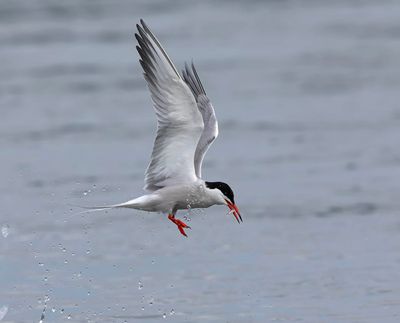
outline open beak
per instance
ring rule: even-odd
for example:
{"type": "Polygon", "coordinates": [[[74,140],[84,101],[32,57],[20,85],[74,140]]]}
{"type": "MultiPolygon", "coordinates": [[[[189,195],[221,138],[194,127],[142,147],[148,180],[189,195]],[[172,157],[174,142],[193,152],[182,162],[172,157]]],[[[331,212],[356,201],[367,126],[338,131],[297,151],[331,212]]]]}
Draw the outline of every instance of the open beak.
{"type": "Polygon", "coordinates": [[[242,218],[238,209],[236,205],[228,200],[226,198],[225,200],[230,211],[229,213],[233,213],[233,214],[236,219],[238,223],[243,222],[242,218]]]}

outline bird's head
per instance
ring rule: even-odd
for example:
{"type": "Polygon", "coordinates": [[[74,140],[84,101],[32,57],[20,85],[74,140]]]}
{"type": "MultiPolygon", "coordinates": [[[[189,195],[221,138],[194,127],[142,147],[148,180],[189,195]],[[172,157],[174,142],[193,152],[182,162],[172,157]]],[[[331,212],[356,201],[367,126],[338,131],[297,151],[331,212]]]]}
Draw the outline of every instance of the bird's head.
{"type": "Polygon", "coordinates": [[[234,198],[234,194],[232,190],[229,185],[223,182],[207,182],[206,180],[205,184],[208,189],[213,190],[215,195],[216,195],[219,202],[218,204],[223,204],[227,205],[230,210],[230,213],[232,213],[238,222],[243,221],[239,211],[236,205],[235,204],[234,198]]]}

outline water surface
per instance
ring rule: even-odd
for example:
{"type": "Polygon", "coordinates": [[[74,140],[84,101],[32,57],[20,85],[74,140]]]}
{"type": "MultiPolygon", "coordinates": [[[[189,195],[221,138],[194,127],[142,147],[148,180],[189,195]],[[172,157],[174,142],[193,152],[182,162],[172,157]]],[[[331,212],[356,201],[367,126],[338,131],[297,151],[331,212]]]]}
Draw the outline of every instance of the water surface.
{"type": "Polygon", "coordinates": [[[337,1],[329,4],[316,1],[242,1],[226,2],[168,1],[40,1],[14,0],[0,3],[0,173],[0,228],[0,311],[4,322],[88,322],[291,322],[399,322],[400,299],[400,222],[399,218],[400,166],[399,139],[400,115],[398,90],[400,83],[400,5],[395,1],[337,1]],[[155,131],[155,119],[137,59],[133,34],[139,18],[145,18],[179,67],[193,58],[207,91],[214,104],[220,123],[220,136],[207,155],[203,171],[206,179],[227,181],[233,188],[245,222],[239,226],[222,206],[201,211],[179,212],[179,216],[188,216],[192,228],[186,240],[164,216],[134,211],[114,211],[82,215],[74,205],[92,205],[120,202],[142,194],[143,174],[148,162],[155,131]]]}

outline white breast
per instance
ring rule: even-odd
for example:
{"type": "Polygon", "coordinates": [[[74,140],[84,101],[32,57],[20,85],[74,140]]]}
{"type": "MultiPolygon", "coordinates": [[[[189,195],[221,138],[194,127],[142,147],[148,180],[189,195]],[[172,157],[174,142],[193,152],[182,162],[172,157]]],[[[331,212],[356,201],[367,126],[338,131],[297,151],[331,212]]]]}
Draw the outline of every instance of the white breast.
{"type": "Polygon", "coordinates": [[[206,208],[216,204],[221,204],[221,199],[216,190],[211,190],[207,188],[202,180],[197,181],[189,184],[183,185],[175,185],[166,187],[158,190],[152,194],[158,195],[159,201],[163,201],[164,206],[163,204],[162,208],[166,211],[163,212],[169,212],[174,210],[194,208],[206,208]]]}

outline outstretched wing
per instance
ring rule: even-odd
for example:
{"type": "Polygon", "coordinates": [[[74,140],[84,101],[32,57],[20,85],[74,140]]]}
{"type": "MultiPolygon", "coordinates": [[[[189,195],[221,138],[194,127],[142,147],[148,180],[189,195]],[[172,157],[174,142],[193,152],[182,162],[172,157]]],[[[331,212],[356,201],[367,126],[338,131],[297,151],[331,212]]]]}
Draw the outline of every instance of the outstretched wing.
{"type": "Polygon", "coordinates": [[[197,145],[203,129],[203,120],[198,108],[194,97],[188,86],[181,77],[164,49],[142,19],[141,26],[137,24],[138,34],[135,35],[139,45],[136,47],[140,56],[140,62],[144,71],[144,76],[149,88],[158,122],[158,127],[150,162],[145,174],[145,189],[153,191],[166,186],[186,182],[195,181],[197,178],[193,161],[197,145]]]}
{"type": "Polygon", "coordinates": [[[200,179],[201,177],[202,162],[207,151],[218,135],[218,124],[213,106],[207,96],[193,63],[192,62],[191,68],[185,63],[185,68],[182,72],[183,78],[190,88],[196,100],[198,108],[202,116],[204,125],[204,129],[202,133],[195,152],[194,162],[196,174],[200,179]]]}

